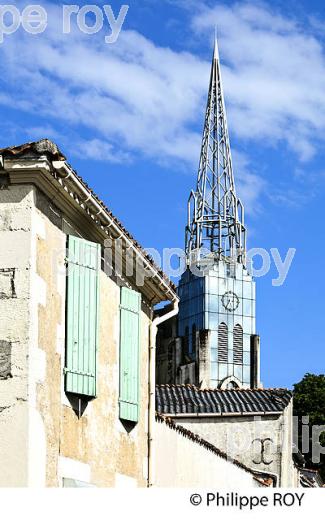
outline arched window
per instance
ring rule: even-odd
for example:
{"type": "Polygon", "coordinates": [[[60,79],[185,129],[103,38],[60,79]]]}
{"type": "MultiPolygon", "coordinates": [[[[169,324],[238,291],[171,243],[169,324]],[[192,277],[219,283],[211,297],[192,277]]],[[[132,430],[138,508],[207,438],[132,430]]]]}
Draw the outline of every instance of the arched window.
{"type": "Polygon", "coordinates": [[[193,324],[192,329],[192,339],[191,352],[193,355],[196,351],[196,326],[197,325],[193,324]]]}
{"type": "Polygon", "coordinates": [[[233,342],[234,360],[234,364],[242,364],[243,362],[243,330],[241,326],[242,325],[237,324],[234,328],[233,335],[233,342]]]}
{"type": "Polygon", "coordinates": [[[229,389],[238,389],[239,387],[239,386],[236,382],[232,381],[231,380],[228,384],[227,382],[226,388],[229,389]]]}
{"type": "Polygon", "coordinates": [[[219,388],[223,390],[228,390],[242,388],[242,384],[240,380],[234,376],[228,376],[219,384],[219,388]]]}
{"type": "Polygon", "coordinates": [[[228,328],[226,324],[225,323],[221,323],[218,328],[218,361],[222,363],[227,363],[228,361],[228,328]]]}

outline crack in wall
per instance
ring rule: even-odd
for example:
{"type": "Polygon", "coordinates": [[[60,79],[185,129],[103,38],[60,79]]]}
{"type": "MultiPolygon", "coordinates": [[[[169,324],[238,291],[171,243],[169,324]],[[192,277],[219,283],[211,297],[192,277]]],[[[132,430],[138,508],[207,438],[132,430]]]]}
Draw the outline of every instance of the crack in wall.
{"type": "Polygon", "coordinates": [[[6,410],[12,407],[13,406],[6,406],[4,407],[0,407],[0,413],[1,413],[6,410]]]}

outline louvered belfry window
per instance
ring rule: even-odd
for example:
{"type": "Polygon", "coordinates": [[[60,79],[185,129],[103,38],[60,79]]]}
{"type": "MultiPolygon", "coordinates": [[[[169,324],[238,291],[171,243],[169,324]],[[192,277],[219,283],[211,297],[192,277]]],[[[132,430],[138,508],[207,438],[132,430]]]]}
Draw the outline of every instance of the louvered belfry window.
{"type": "Polygon", "coordinates": [[[68,236],[67,275],[66,329],[65,387],[66,392],[92,397],[96,397],[96,385],[99,314],[99,278],[101,255],[101,244],[90,242],[74,236],[68,236]]]}
{"type": "Polygon", "coordinates": [[[218,328],[218,361],[222,363],[227,363],[228,361],[228,328],[226,324],[225,323],[221,323],[218,328]]]}
{"type": "Polygon", "coordinates": [[[120,374],[119,415],[120,419],[137,422],[139,418],[139,372],[140,328],[141,294],[136,291],[124,287],[121,289],[120,340],[120,374]]]}
{"type": "Polygon", "coordinates": [[[242,325],[237,324],[234,328],[233,335],[233,340],[234,360],[234,364],[242,364],[243,362],[243,330],[241,326],[242,325]]]}

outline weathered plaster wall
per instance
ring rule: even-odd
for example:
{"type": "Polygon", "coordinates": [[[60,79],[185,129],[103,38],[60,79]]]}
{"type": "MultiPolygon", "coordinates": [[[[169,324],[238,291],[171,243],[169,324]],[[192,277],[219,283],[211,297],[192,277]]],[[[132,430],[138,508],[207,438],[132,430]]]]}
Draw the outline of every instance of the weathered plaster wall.
{"type": "Polygon", "coordinates": [[[256,470],[274,473],[278,476],[278,484],[282,486],[295,486],[295,472],[292,460],[292,454],[291,411],[291,404],[285,411],[284,416],[255,416],[242,416],[206,417],[194,418],[177,416],[174,420],[178,424],[197,434],[234,458],[240,461],[249,467],[256,470]],[[262,453],[263,442],[264,448],[262,453]]]}
{"type": "MultiPolygon", "coordinates": [[[[35,236],[37,274],[45,287],[45,301],[37,306],[37,315],[36,320],[38,324],[37,339],[38,349],[43,353],[44,361],[44,377],[36,382],[36,408],[41,420],[42,436],[45,440],[45,447],[39,456],[35,452],[35,457],[40,456],[43,465],[44,476],[39,483],[40,485],[53,486],[59,486],[58,471],[58,459],[60,446],[61,424],[61,400],[62,356],[64,356],[64,348],[59,348],[59,338],[62,337],[63,341],[60,347],[64,346],[65,272],[66,238],[59,226],[62,220],[57,218],[57,212],[53,210],[47,217],[39,208],[44,209],[44,199],[38,191],[37,196],[37,207],[35,211],[37,217],[42,223],[43,231],[42,236],[35,236]]],[[[48,204],[49,212],[52,206],[48,204]]],[[[41,445],[44,446],[44,439],[41,445]]]]}
{"type": "Polygon", "coordinates": [[[165,423],[155,422],[155,479],[154,484],[158,487],[187,487],[208,488],[218,489],[222,488],[226,489],[259,487],[259,485],[250,473],[213,453],[192,440],[182,435],[178,432],[170,428],[165,423]]]}
{"type": "Polygon", "coordinates": [[[283,416],[283,423],[282,442],[281,451],[282,455],[281,460],[281,485],[284,487],[297,487],[299,475],[297,470],[294,465],[292,456],[293,436],[293,403],[292,399],[288,407],[287,407],[283,416]]]}
{"type": "Polygon", "coordinates": [[[27,402],[29,342],[30,336],[31,300],[30,289],[32,262],[31,254],[32,228],[32,210],[34,203],[34,192],[31,186],[9,186],[0,191],[0,355],[0,486],[26,486],[28,481],[28,406],[27,402]]]}
{"type": "MultiPolygon", "coordinates": [[[[64,478],[100,486],[145,486],[147,481],[148,453],[147,425],[148,388],[149,308],[144,305],[141,316],[140,400],[141,404],[139,423],[131,429],[119,420],[118,396],[119,380],[119,320],[120,286],[102,271],[100,275],[100,334],[99,349],[98,398],[91,400],[78,418],[78,401],[68,399],[65,394],[63,373],[65,349],[66,232],[80,234],[73,222],[39,191],[32,186],[14,185],[0,191],[0,453],[0,486],[61,486],[64,478]]],[[[90,241],[93,237],[83,236],[90,241]]]]}
{"type": "Polygon", "coordinates": [[[146,486],[147,470],[147,432],[148,380],[148,335],[150,321],[144,306],[141,321],[140,401],[141,406],[139,423],[129,432],[118,418],[119,360],[119,321],[120,287],[102,271],[100,275],[100,326],[98,362],[98,397],[86,404],[83,400],[81,404],[82,415],[78,416],[79,401],[75,399],[68,400],[64,392],[64,380],[63,375],[65,344],[65,274],[66,236],[62,229],[78,234],[72,223],[54,207],[52,212],[47,209],[51,206],[44,200],[44,196],[38,193],[37,208],[36,213],[43,223],[43,236],[36,237],[37,257],[37,274],[46,288],[46,304],[38,306],[38,347],[44,353],[45,363],[45,379],[37,382],[37,410],[41,417],[45,435],[45,443],[44,464],[46,468],[45,485],[50,486],[61,486],[63,478],[77,480],[98,486],[114,486],[123,482],[124,477],[140,486],[146,486]]]}
{"type": "Polygon", "coordinates": [[[98,397],[89,403],[80,420],[70,406],[63,405],[62,410],[61,455],[89,465],[90,471],[90,483],[100,486],[115,486],[117,475],[123,475],[134,480],[135,485],[146,486],[146,473],[147,437],[146,433],[147,419],[148,386],[147,382],[148,368],[147,364],[148,346],[148,329],[149,323],[147,317],[142,312],[142,328],[141,333],[142,341],[140,371],[141,375],[140,398],[141,406],[139,423],[128,433],[126,429],[119,419],[118,395],[119,383],[119,312],[120,290],[118,286],[103,273],[101,273],[100,314],[99,371],[98,386],[98,397]]]}

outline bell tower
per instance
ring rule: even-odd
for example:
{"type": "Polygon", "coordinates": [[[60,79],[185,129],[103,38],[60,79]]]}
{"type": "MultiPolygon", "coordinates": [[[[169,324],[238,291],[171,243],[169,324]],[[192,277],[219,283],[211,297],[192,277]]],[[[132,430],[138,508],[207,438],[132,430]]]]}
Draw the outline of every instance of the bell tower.
{"type": "Polygon", "coordinates": [[[213,56],[199,167],[196,188],[191,192],[188,203],[188,218],[185,241],[187,268],[180,280],[179,289],[180,302],[178,328],[178,335],[182,340],[185,363],[196,365],[194,381],[186,381],[196,384],[203,384],[211,388],[252,387],[259,386],[259,340],[255,330],[255,283],[246,268],[246,230],[244,218],[244,208],[236,193],[221,75],[218,46],[216,41],[213,56]]]}

